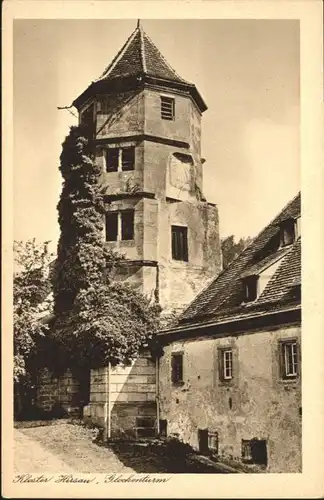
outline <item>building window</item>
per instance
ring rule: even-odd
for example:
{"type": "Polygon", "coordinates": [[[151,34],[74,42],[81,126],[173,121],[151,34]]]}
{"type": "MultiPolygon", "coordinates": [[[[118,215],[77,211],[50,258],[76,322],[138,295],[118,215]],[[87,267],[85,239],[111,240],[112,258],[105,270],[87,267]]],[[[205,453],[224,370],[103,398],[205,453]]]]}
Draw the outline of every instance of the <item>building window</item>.
{"type": "Polygon", "coordinates": [[[105,229],[106,241],[117,241],[118,237],[118,212],[111,212],[106,214],[105,229]]]}
{"type": "Polygon", "coordinates": [[[226,349],[220,349],[219,352],[219,363],[220,379],[223,381],[228,381],[232,380],[233,376],[233,353],[232,349],[226,349]]]}
{"type": "Polygon", "coordinates": [[[212,432],[208,430],[208,448],[212,453],[217,454],[219,453],[219,445],[218,432],[212,432]]]}
{"type": "Polygon", "coordinates": [[[172,259],[177,260],[184,261],[188,262],[188,231],[187,227],[177,226],[172,226],[171,232],[172,234],[172,259]]]}
{"type": "Polygon", "coordinates": [[[161,96],[161,118],[167,120],[174,120],[175,116],[175,102],[174,98],[163,96],[161,96]]]}
{"type": "Polygon", "coordinates": [[[294,219],[289,219],[282,222],[280,228],[280,241],[281,247],[287,246],[292,244],[295,240],[295,223],[294,219]]]}
{"type": "Polygon", "coordinates": [[[244,301],[247,302],[251,302],[257,299],[258,295],[258,276],[250,276],[244,279],[244,295],[245,297],[244,301]]]}
{"type": "Polygon", "coordinates": [[[267,465],[267,445],[266,440],[253,439],[251,440],[242,440],[242,461],[245,463],[255,464],[262,465],[267,465]]]}
{"type": "Polygon", "coordinates": [[[118,211],[110,212],[106,213],[105,228],[105,237],[106,241],[133,240],[134,238],[134,210],[126,210],[122,211],[118,211]]]}
{"type": "Polygon", "coordinates": [[[293,379],[297,377],[299,368],[298,357],[298,348],[296,339],[290,341],[280,342],[281,367],[281,375],[283,379],[293,379]]]}
{"type": "Polygon", "coordinates": [[[134,239],[134,210],[126,210],[121,212],[121,239],[124,240],[130,240],[134,239]]]}
{"type": "Polygon", "coordinates": [[[183,383],[183,353],[172,353],[171,358],[171,375],[172,383],[175,384],[179,384],[183,383]]]}
{"type": "Polygon", "coordinates": [[[126,171],[130,171],[134,170],[135,166],[135,146],[120,148],[111,148],[107,149],[106,154],[106,171],[109,172],[126,171]]]}

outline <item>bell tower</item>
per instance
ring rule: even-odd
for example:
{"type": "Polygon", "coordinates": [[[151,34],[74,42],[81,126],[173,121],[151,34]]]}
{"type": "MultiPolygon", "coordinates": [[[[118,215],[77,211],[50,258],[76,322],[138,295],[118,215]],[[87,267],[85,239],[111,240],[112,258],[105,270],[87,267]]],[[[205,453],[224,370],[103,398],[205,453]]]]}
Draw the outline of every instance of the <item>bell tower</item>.
{"type": "Polygon", "coordinates": [[[201,117],[207,107],[196,86],[180,77],[168,63],[138,22],[135,30],[100,77],[92,83],[73,103],[79,113],[79,120],[94,128],[96,160],[102,169],[101,182],[104,190],[106,209],[104,238],[107,245],[126,256],[116,273],[116,279],[129,281],[150,298],[159,302],[165,312],[180,312],[221,269],[221,255],[217,206],[207,202],[203,194],[203,160],[201,156],[201,117]]]}

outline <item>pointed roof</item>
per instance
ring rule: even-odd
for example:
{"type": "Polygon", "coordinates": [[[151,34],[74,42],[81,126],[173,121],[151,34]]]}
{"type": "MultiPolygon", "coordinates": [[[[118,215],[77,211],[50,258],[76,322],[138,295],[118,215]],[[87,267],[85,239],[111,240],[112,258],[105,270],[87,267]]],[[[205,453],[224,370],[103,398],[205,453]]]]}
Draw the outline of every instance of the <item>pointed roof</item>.
{"type": "Polygon", "coordinates": [[[104,71],[97,81],[116,78],[122,78],[130,76],[141,75],[146,74],[155,77],[178,82],[189,83],[178,75],[166,60],[150,38],[144,31],[139,20],[137,26],[123,46],[109,65],[104,71]]]}
{"type": "Polygon", "coordinates": [[[136,28],[111,62],[97,79],[78,97],[74,100],[73,105],[79,108],[82,103],[92,94],[100,89],[107,90],[114,88],[119,90],[127,82],[141,82],[154,83],[176,89],[183,90],[190,94],[202,112],[208,109],[206,105],[195,85],[187,81],[178,75],[166,60],[149,36],[145,33],[139,19],[136,28]]]}

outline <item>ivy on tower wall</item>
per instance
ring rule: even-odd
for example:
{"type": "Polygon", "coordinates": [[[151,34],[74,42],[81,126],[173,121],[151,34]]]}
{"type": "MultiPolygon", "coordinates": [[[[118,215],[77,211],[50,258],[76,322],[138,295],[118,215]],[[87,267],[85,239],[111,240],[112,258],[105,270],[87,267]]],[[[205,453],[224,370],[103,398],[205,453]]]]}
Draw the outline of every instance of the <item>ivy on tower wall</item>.
{"type": "Polygon", "coordinates": [[[54,276],[54,316],[50,338],[49,363],[62,372],[67,368],[87,366],[93,368],[106,365],[109,361],[113,366],[119,363],[127,363],[137,356],[141,348],[149,342],[158,326],[160,308],[155,304],[150,304],[147,298],[126,284],[113,281],[110,271],[121,257],[107,248],[103,239],[103,231],[105,207],[100,187],[100,167],[96,165],[92,152],[93,147],[85,126],[72,127],[62,146],[60,161],[60,169],[63,179],[62,193],[58,205],[60,233],[54,276]]]}

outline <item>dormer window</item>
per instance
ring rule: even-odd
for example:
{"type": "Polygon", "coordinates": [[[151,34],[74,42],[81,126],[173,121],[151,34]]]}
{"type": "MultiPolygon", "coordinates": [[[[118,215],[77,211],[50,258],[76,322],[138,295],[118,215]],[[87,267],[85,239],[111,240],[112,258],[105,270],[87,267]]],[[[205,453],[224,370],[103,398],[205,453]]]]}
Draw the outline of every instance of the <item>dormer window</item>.
{"type": "Polygon", "coordinates": [[[280,246],[283,247],[293,244],[296,238],[296,224],[294,219],[288,219],[284,221],[283,220],[280,226],[280,246]]]}
{"type": "Polygon", "coordinates": [[[258,295],[258,276],[249,276],[244,279],[244,294],[245,294],[244,298],[244,302],[251,302],[257,299],[258,295]]]}

